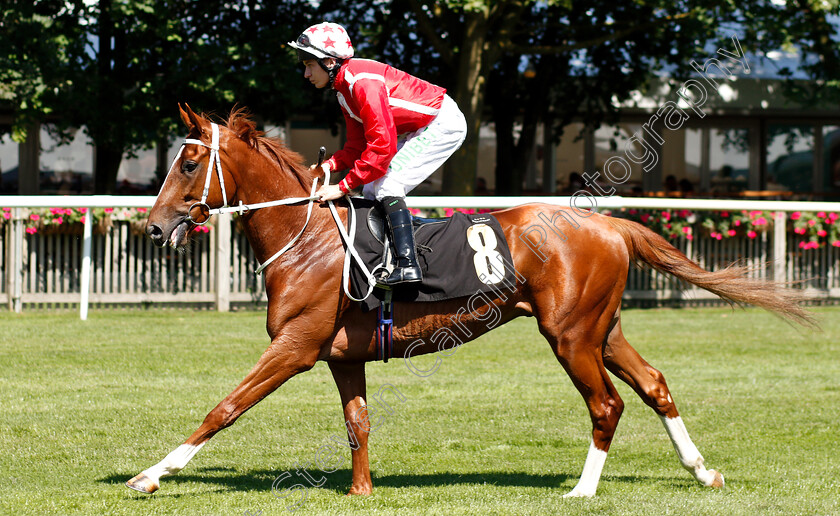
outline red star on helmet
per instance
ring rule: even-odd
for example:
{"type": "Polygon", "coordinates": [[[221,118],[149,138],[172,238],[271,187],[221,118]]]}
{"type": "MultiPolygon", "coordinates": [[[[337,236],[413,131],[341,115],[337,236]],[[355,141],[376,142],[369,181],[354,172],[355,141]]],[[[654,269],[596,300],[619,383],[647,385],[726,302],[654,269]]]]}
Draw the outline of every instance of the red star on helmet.
{"type": "Polygon", "coordinates": [[[309,32],[313,34],[317,33],[319,29],[316,27],[314,26],[307,30],[309,32]]]}
{"type": "Polygon", "coordinates": [[[333,28],[329,26],[325,26],[322,28],[323,32],[327,33],[329,32],[333,32],[333,28]]]}
{"type": "Polygon", "coordinates": [[[335,41],[332,40],[328,37],[327,37],[324,42],[324,48],[328,48],[331,47],[335,48],[335,41]]]}

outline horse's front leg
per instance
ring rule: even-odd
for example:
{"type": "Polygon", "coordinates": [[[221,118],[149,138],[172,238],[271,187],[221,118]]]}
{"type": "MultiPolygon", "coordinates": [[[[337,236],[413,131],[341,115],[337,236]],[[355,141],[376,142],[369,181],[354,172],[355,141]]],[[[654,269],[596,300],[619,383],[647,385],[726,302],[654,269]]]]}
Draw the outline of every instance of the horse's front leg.
{"type": "Polygon", "coordinates": [[[369,495],[372,491],[372,483],[370,474],[368,452],[368,438],[370,431],[370,422],[365,399],[366,391],[365,365],[363,362],[349,363],[329,362],[329,366],[339,391],[342,404],[351,447],[352,467],[352,485],[348,495],[369,495]]]}
{"type": "Polygon", "coordinates": [[[285,335],[276,337],[244,380],[207,415],[198,429],[181,445],[169,454],[159,463],[145,470],[125,483],[128,487],[144,493],[152,493],[158,489],[161,477],[174,474],[182,470],[203,445],[214,435],[221,430],[233,424],[237,418],[296,374],[311,369],[317,361],[320,349],[317,343],[300,344],[285,335]]]}

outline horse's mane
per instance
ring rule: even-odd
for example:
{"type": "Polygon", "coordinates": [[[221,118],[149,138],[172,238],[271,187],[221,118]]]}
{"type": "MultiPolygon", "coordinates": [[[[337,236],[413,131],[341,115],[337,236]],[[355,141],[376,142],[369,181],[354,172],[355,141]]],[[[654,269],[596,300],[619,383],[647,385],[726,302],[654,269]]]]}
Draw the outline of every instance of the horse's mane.
{"type": "Polygon", "coordinates": [[[256,124],[250,117],[249,111],[243,107],[234,107],[230,113],[225,124],[227,128],[233,132],[253,149],[259,152],[272,161],[277,163],[284,171],[292,173],[307,191],[311,186],[313,177],[304,163],[303,157],[298,153],[291,150],[278,138],[268,136],[262,131],[257,130],[256,124]]]}

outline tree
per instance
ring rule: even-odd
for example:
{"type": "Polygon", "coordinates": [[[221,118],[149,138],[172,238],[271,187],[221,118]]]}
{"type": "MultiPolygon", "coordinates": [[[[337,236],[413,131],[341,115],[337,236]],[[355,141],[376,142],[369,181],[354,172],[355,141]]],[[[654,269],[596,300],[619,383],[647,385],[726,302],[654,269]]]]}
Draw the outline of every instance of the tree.
{"type": "Polygon", "coordinates": [[[1,61],[0,77],[20,73],[14,95],[18,128],[26,117],[40,119],[54,113],[57,133],[65,135],[70,127],[83,127],[95,146],[94,192],[113,193],[122,156],[167,139],[177,126],[177,103],[186,101],[197,108],[216,112],[229,109],[236,103],[253,102],[263,117],[281,121],[304,102],[305,90],[299,87],[300,77],[290,53],[282,44],[295,36],[311,10],[307,1],[248,0],[244,2],[169,0],[103,0],[91,5],[78,0],[72,2],[40,0],[26,4],[22,1],[4,15],[25,22],[9,25],[11,46],[3,56],[27,55],[26,60],[18,57],[1,61]],[[21,72],[14,72],[21,61],[32,63],[21,72]],[[33,24],[44,28],[30,36],[33,24]],[[50,35],[42,42],[36,40],[45,33],[50,35]]]}

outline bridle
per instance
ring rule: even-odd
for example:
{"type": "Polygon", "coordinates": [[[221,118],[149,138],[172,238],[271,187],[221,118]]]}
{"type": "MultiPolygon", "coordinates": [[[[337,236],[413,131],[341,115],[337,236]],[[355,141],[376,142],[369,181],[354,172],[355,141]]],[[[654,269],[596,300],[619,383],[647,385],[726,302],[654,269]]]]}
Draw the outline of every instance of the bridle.
{"type": "MultiPolygon", "coordinates": [[[[308,197],[295,197],[253,204],[244,204],[240,201],[238,206],[229,206],[225,186],[221,162],[219,142],[219,125],[211,122],[211,141],[209,145],[201,140],[188,138],[184,140],[171,168],[170,173],[180,158],[185,145],[194,144],[210,149],[210,153],[201,200],[191,205],[184,220],[198,226],[204,226],[213,214],[242,213],[256,209],[308,202],[306,221],[298,234],[281,249],[269,258],[254,271],[259,275],[267,266],[278,258],[294,245],[304,232],[311,218],[314,202],[319,197],[315,194],[319,178],[314,178],[308,197]],[[219,180],[224,205],[219,208],[210,208],[207,202],[214,167],[219,180]],[[193,216],[194,209],[198,209],[198,216],[193,216]]],[[[351,198],[347,197],[350,207],[348,213],[349,233],[342,223],[333,202],[328,200],[329,208],[338,227],[342,239],[348,251],[345,255],[342,283],[346,294],[351,300],[360,301],[369,296],[377,282],[367,269],[354,247],[356,219],[351,198]],[[349,272],[351,256],[363,272],[368,282],[368,293],[360,299],[354,298],[349,291],[349,272]]],[[[329,185],[329,174],[325,172],[323,181],[325,185],[329,185]]]]}

